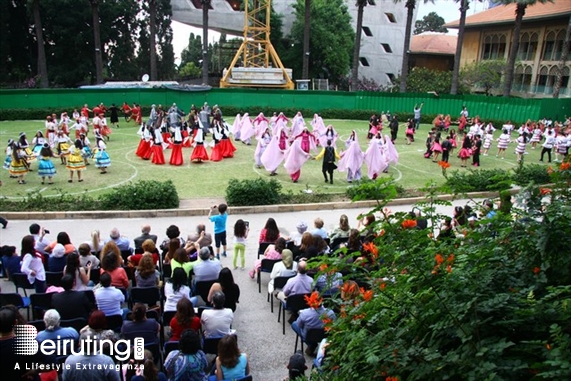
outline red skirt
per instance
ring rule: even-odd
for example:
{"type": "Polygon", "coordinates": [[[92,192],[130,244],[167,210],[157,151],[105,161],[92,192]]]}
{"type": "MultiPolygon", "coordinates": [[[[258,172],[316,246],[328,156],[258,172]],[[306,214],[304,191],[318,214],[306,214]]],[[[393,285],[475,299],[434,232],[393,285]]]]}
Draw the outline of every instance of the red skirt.
{"type": "Polygon", "coordinates": [[[163,141],[166,143],[168,143],[168,145],[167,149],[171,149],[172,147],[172,145],[171,134],[167,132],[163,133],[162,132],[163,141]]]}
{"type": "Polygon", "coordinates": [[[169,164],[172,165],[179,166],[183,165],[184,161],[182,154],[182,145],[180,144],[173,144],[172,146],[172,150],[170,159],[169,164]]]}
{"type": "Polygon", "coordinates": [[[183,129],[182,134],[183,140],[182,147],[189,148],[191,147],[191,140],[189,136],[188,131],[184,130],[183,129]]]}
{"type": "Polygon", "coordinates": [[[221,146],[222,156],[225,158],[230,158],[234,157],[234,152],[237,150],[230,139],[222,139],[219,145],[221,146]]]}
{"type": "Polygon", "coordinates": [[[466,159],[470,157],[472,153],[471,150],[472,149],[462,148],[459,153],[459,157],[462,159],[466,159]]]}
{"type": "Polygon", "coordinates": [[[204,144],[197,144],[193,150],[193,151],[191,155],[191,161],[207,161],[208,159],[208,155],[206,150],[204,146],[204,144]]]}
{"type": "Polygon", "coordinates": [[[219,144],[215,144],[211,151],[211,161],[216,161],[214,162],[221,161],[223,158],[222,146],[221,143],[217,143],[219,144]]]}
{"type": "Polygon", "coordinates": [[[136,151],[136,155],[142,158],[143,156],[147,151],[150,147],[150,141],[146,141],[145,139],[141,139],[137,149],[136,151]]]}
{"type": "Polygon", "coordinates": [[[142,159],[147,160],[148,160],[151,158],[152,152],[152,148],[154,144],[152,144],[149,142],[145,151],[143,152],[142,153],[142,159]]]}
{"type": "Polygon", "coordinates": [[[101,133],[103,136],[107,136],[111,134],[112,132],[112,131],[108,126],[104,126],[101,130],[101,133]]]}
{"type": "Polygon", "coordinates": [[[154,164],[161,165],[165,164],[165,160],[163,152],[162,145],[158,144],[160,145],[154,145],[151,147],[152,157],[152,163],[154,164]]]}

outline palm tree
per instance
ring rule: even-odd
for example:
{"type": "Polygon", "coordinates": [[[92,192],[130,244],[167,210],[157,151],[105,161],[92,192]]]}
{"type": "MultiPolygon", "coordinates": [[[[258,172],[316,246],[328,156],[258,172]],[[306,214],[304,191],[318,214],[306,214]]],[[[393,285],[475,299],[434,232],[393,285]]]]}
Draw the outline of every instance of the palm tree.
{"type": "Polygon", "coordinates": [[[463,39],[465,30],[465,25],[466,15],[469,8],[469,0],[455,0],[460,3],[460,15],[458,35],[457,43],[456,52],[454,59],[454,64],[452,80],[451,88],[450,93],[454,95],[457,94],[459,82],[460,60],[461,56],[463,39]]]}
{"type": "Polygon", "coordinates": [[[150,34],[149,38],[150,42],[150,77],[151,81],[157,81],[157,66],[156,43],[156,16],[157,18],[156,0],[149,0],[150,34]]]}
{"type": "Polygon", "coordinates": [[[311,4],[311,0],[305,0],[304,19],[304,27],[303,50],[302,73],[302,79],[308,79],[309,75],[309,61],[310,29],[310,24],[311,4]]]}
{"type": "Polygon", "coordinates": [[[528,5],[533,5],[539,2],[543,4],[549,1],[553,2],[553,0],[499,0],[504,4],[516,4],[515,15],[516,13],[514,29],[512,37],[511,47],[506,66],[505,73],[506,72],[503,93],[504,98],[510,96],[514,75],[514,70],[516,58],[519,48],[519,43],[522,20],[528,5]]]}
{"type": "Polygon", "coordinates": [[[47,88],[49,85],[47,69],[47,65],[45,52],[42,23],[41,20],[40,7],[39,0],[33,0],[32,6],[35,28],[37,42],[38,62],[37,61],[38,69],[38,73],[40,77],[40,86],[43,88],[47,88]]]}
{"type": "Polygon", "coordinates": [[[361,39],[364,7],[373,0],[356,0],[356,4],[358,8],[357,16],[356,29],[355,41],[353,57],[351,77],[351,90],[355,91],[357,90],[359,62],[361,39]]]}
{"type": "Polygon", "coordinates": [[[564,66],[569,54],[571,46],[571,16],[570,16],[565,39],[562,51],[562,55],[560,60],[558,64],[558,68],[555,83],[554,85],[553,98],[558,98],[559,96],[562,80],[563,70],[564,66]]]}
{"type": "Polygon", "coordinates": [[[99,0],[89,0],[91,5],[92,11],[92,19],[94,38],[95,59],[96,73],[96,84],[103,83],[103,66],[102,59],[101,40],[100,31],[99,8],[99,0]]]}
{"type": "Polygon", "coordinates": [[[201,0],[202,5],[203,17],[203,33],[202,40],[203,38],[202,59],[202,81],[204,85],[208,84],[209,69],[208,48],[208,13],[210,5],[210,0],[201,0]]]}

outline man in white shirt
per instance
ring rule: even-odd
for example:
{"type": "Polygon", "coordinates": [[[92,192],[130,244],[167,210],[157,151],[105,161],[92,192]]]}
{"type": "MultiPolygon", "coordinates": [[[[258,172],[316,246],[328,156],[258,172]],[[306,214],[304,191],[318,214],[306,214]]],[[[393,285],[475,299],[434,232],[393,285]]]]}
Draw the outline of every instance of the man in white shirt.
{"type": "Polygon", "coordinates": [[[46,230],[36,223],[33,224],[29,226],[29,230],[30,234],[34,237],[35,241],[35,250],[39,252],[44,255],[50,255],[44,249],[51,243],[45,238],[46,230]]]}
{"type": "Polygon", "coordinates": [[[201,319],[201,323],[205,339],[206,338],[215,338],[224,336],[233,333],[231,327],[233,320],[233,313],[231,309],[223,307],[225,303],[225,297],[224,293],[220,291],[216,291],[213,295],[212,299],[213,307],[212,309],[207,309],[202,312],[201,319]]]}
{"type": "Polygon", "coordinates": [[[209,247],[202,247],[199,252],[199,262],[195,264],[193,268],[194,274],[194,283],[201,281],[209,281],[218,279],[218,276],[222,267],[219,260],[212,257],[210,251],[209,247]]]}
{"type": "Polygon", "coordinates": [[[100,278],[101,287],[94,292],[95,296],[97,308],[103,312],[106,316],[123,315],[123,309],[120,307],[125,300],[125,297],[121,291],[113,286],[111,286],[111,276],[105,271],[100,278]]]}

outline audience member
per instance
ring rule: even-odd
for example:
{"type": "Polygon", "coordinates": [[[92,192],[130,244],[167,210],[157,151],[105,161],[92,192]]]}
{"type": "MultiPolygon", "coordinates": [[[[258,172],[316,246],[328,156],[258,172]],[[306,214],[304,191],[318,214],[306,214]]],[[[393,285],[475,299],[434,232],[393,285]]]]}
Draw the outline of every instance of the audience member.
{"type": "MultiPolygon", "coordinates": [[[[163,252],[163,257],[165,257],[164,255],[167,251],[171,252],[170,248],[171,242],[174,239],[178,240],[179,246],[177,247],[183,247],[185,243],[184,239],[180,237],[180,232],[179,228],[175,225],[170,225],[166,230],[167,239],[166,237],[160,245],[160,248],[163,252]]],[[[173,249],[171,254],[175,254],[173,249]]],[[[173,257],[169,257],[169,259],[173,257]]]]}
{"type": "Polygon", "coordinates": [[[286,240],[289,241],[293,241],[294,246],[300,246],[301,242],[302,236],[306,231],[307,229],[307,225],[305,222],[301,221],[296,226],[296,232],[290,235],[290,237],[286,240]]]}
{"type": "Polygon", "coordinates": [[[261,230],[259,238],[259,243],[268,242],[273,243],[280,237],[280,233],[276,221],[272,218],[268,218],[268,219],[263,229],[261,230]]]}
{"type": "Polygon", "coordinates": [[[301,238],[301,243],[299,247],[294,252],[294,257],[297,261],[298,260],[305,256],[309,248],[309,247],[313,245],[313,235],[309,232],[304,232],[301,238]]]}
{"type": "Polygon", "coordinates": [[[200,261],[194,265],[193,272],[194,270],[194,283],[201,281],[209,281],[218,279],[219,274],[221,269],[221,265],[220,261],[212,256],[210,250],[206,247],[202,247],[199,251],[199,255],[200,261]]]}
{"type": "Polygon", "coordinates": [[[100,260],[96,255],[92,254],[90,246],[86,243],[82,243],[78,247],[80,266],[87,267],[87,263],[91,263],[91,269],[99,270],[100,265],[100,260]]]}
{"type": "Polygon", "coordinates": [[[230,328],[232,324],[234,315],[231,309],[227,308],[224,308],[225,300],[224,292],[216,291],[212,297],[213,308],[204,310],[201,316],[201,322],[204,338],[216,338],[232,333],[230,328]]]}
{"type": "Polygon", "coordinates": [[[102,380],[111,381],[119,381],[120,379],[118,368],[116,367],[112,358],[96,351],[94,345],[98,338],[91,332],[87,331],[80,334],[80,340],[81,346],[85,349],[85,353],[80,355],[71,355],[66,359],[63,374],[63,380],[68,381],[102,380]],[[89,369],[87,373],[83,368],[89,369]]]}
{"type": "Polygon", "coordinates": [[[310,356],[314,356],[315,349],[319,343],[307,341],[307,334],[310,329],[320,329],[324,328],[323,318],[326,317],[332,320],[336,317],[332,310],[324,308],[322,305],[322,300],[320,297],[318,292],[313,292],[310,297],[306,297],[309,308],[299,311],[299,316],[292,324],[292,328],[302,339],[307,345],[305,353],[310,356]]]}
{"type": "Polygon", "coordinates": [[[94,229],[91,233],[91,240],[86,243],[90,246],[91,252],[91,253],[97,256],[99,256],[101,251],[103,247],[100,236],[100,231],[96,229],[94,229]]]}
{"type": "Polygon", "coordinates": [[[176,249],[172,258],[170,262],[172,271],[177,268],[182,268],[186,273],[190,279],[190,274],[193,268],[197,262],[190,262],[189,256],[184,248],[176,249]]]}
{"type": "Polygon", "coordinates": [[[183,332],[179,342],[179,349],[171,351],[168,355],[164,364],[164,368],[170,381],[180,380],[203,381],[207,379],[208,366],[209,366],[207,358],[201,348],[201,341],[197,332],[193,330],[187,330],[183,332]]]}
{"type": "Polygon", "coordinates": [[[126,376],[125,380],[136,381],[166,381],[168,380],[165,374],[159,371],[159,370],[155,364],[152,352],[149,350],[145,349],[144,354],[144,360],[133,360],[135,367],[127,369],[126,376]],[[137,367],[140,369],[142,370],[138,370],[137,367]]]}
{"type": "Polygon", "coordinates": [[[92,334],[97,336],[101,340],[111,340],[111,342],[115,342],[117,340],[117,336],[113,330],[107,329],[107,322],[105,314],[101,310],[96,310],[91,313],[88,320],[88,324],[80,330],[80,334],[87,331],[91,331],[92,334]]]}
{"type": "Polygon", "coordinates": [[[216,369],[215,374],[210,376],[209,381],[224,380],[233,380],[242,378],[250,374],[249,362],[245,353],[241,352],[238,346],[236,335],[226,335],[218,342],[218,355],[215,362],[216,369]]]}
{"type": "Polygon", "coordinates": [[[121,328],[121,334],[124,339],[129,340],[133,344],[135,338],[143,338],[145,345],[158,343],[158,334],[160,327],[159,323],[154,319],[148,319],[146,315],[147,309],[144,303],[135,303],[132,310],[131,319],[133,320],[125,320],[121,328]]]}
{"type": "Polygon", "coordinates": [[[324,225],[324,221],[320,218],[319,217],[314,220],[314,229],[311,233],[314,235],[318,235],[322,237],[321,238],[325,239],[328,237],[327,232],[323,227],[324,225]]]}
{"type": "Polygon", "coordinates": [[[278,277],[292,277],[296,275],[297,271],[297,262],[293,262],[293,255],[292,251],[288,249],[284,249],[281,255],[282,261],[274,264],[272,271],[270,275],[270,280],[268,284],[268,292],[271,293],[274,291],[274,279],[278,277]]]}
{"type": "Polygon", "coordinates": [[[350,227],[348,218],[345,214],[341,214],[339,222],[339,226],[332,231],[330,232],[329,237],[331,241],[332,241],[338,238],[348,238],[350,233],[350,227]]]}
{"type": "Polygon", "coordinates": [[[177,268],[172,272],[172,276],[165,284],[164,291],[166,299],[164,307],[164,311],[176,311],[176,307],[178,302],[183,298],[190,299],[190,289],[188,286],[188,278],[185,271],[181,268],[177,268]]]}
{"type": "Polygon", "coordinates": [[[155,235],[150,235],[151,227],[149,224],[144,224],[141,228],[141,235],[135,238],[134,239],[134,249],[136,250],[142,248],[142,245],[145,240],[149,239],[153,241],[156,245],[157,240],[157,236],[155,235]]]}
{"type": "Polygon", "coordinates": [[[95,292],[96,303],[99,310],[103,311],[105,316],[124,315],[121,306],[125,301],[125,295],[111,284],[111,275],[105,271],[100,278],[101,288],[97,289],[95,292]]]}
{"type": "Polygon", "coordinates": [[[100,274],[108,273],[112,280],[112,286],[127,289],[129,286],[129,280],[124,268],[121,267],[122,260],[120,255],[117,255],[116,251],[117,247],[113,242],[108,242],[105,246],[102,252],[103,258],[102,256],[100,274]],[[104,249],[112,247],[114,246],[113,251],[108,251],[104,249]]]}
{"type": "Polygon", "coordinates": [[[86,264],[85,268],[80,265],[80,256],[76,253],[71,253],[67,255],[66,264],[63,270],[64,275],[68,274],[74,277],[75,280],[73,288],[74,291],[80,291],[87,290],[90,279],[91,265],[90,263],[86,264]]]}
{"type": "Polygon", "coordinates": [[[224,293],[225,297],[225,301],[224,308],[230,308],[234,313],[236,309],[236,305],[239,301],[240,293],[240,288],[234,281],[233,275],[231,270],[227,266],[220,271],[217,282],[214,283],[211,287],[208,296],[208,303],[212,303],[212,299],[215,292],[220,291],[224,293]]]}
{"type": "MultiPolygon", "coordinates": [[[[176,238],[173,238],[168,241],[166,253],[164,253],[163,258],[165,264],[170,264],[170,263],[174,257],[176,250],[177,250],[181,248],[181,243],[180,239],[176,238]]],[[[163,247],[162,244],[161,247],[163,247]]]]}
{"type": "Polygon", "coordinates": [[[30,225],[29,230],[30,234],[34,237],[35,241],[35,249],[39,252],[44,255],[48,254],[45,249],[50,243],[45,237],[46,233],[45,229],[38,224],[34,223],[30,225]]]}
{"type": "Polygon", "coordinates": [[[122,252],[126,252],[128,251],[132,253],[133,251],[130,241],[127,237],[121,235],[119,230],[118,228],[114,228],[110,231],[109,236],[109,238],[105,239],[104,243],[107,244],[110,242],[114,242],[117,246],[120,251],[122,252]]]}
{"type": "Polygon", "coordinates": [[[256,260],[253,269],[249,273],[250,278],[254,279],[256,273],[260,271],[262,259],[266,259],[275,260],[281,259],[281,255],[287,244],[285,238],[281,237],[273,244],[269,244],[264,253],[262,258],[256,260]]]}
{"type": "Polygon", "coordinates": [[[160,273],[156,270],[154,261],[151,253],[147,252],[142,256],[139,262],[137,269],[135,271],[135,279],[137,287],[153,287],[159,285],[160,273]]]}
{"type": "Polygon", "coordinates": [[[12,275],[21,272],[21,258],[18,254],[15,246],[7,246],[5,245],[0,248],[1,253],[2,267],[5,273],[5,276],[11,280],[12,275]]]}
{"type": "Polygon", "coordinates": [[[140,248],[135,249],[135,254],[128,257],[128,263],[133,266],[138,266],[139,262],[141,258],[145,252],[151,253],[153,258],[153,262],[156,266],[160,258],[160,254],[159,251],[156,247],[155,243],[150,239],[146,239],[142,244],[140,248]]]}
{"type": "Polygon", "coordinates": [[[195,242],[199,243],[201,247],[211,246],[211,245],[213,241],[211,234],[206,232],[206,226],[203,224],[198,224],[196,228],[196,232],[194,233],[188,234],[187,240],[191,242],[195,242]]]}
{"type": "Polygon", "coordinates": [[[312,290],[313,280],[310,276],[307,275],[307,265],[305,261],[299,261],[297,269],[297,275],[288,280],[282,291],[279,292],[277,296],[281,301],[285,301],[288,296],[302,294],[311,293],[312,290]]]}
{"type": "Polygon", "coordinates": [[[170,322],[170,341],[179,341],[183,332],[186,330],[190,329],[197,332],[201,329],[200,318],[195,313],[193,304],[188,298],[181,298],[176,305],[176,313],[170,322]]]}
{"type": "Polygon", "coordinates": [[[34,237],[30,235],[27,235],[22,238],[21,245],[21,252],[22,262],[20,270],[23,273],[27,275],[28,282],[34,286],[36,293],[41,293],[45,292],[46,286],[46,278],[44,266],[42,261],[43,257],[40,253],[36,252],[34,246],[35,246],[34,237]]]}
{"type": "Polygon", "coordinates": [[[328,296],[334,295],[338,293],[343,284],[343,275],[339,272],[334,269],[329,269],[326,265],[322,265],[321,270],[325,272],[317,277],[316,283],[314,288],[318,291],[321,295],[328,296]]]}
{"type": "Polygon", "coordinates": [[[48,271],[53,272],[62,272],[66,264],[66,260],[65,247],[61,244],[57,243],[49,255],[48,260],[48,271]]]}
{"type": "Polygon", "coordinates": [[[305,370],[307,370],[306,361],[302,351],[299,350],[290,357],[289,362],[287,366],[288,370],[288,378],[283,381],[293,381],[299,379],[305,379],[305,370]]]}
{"type": "MultiPolygon", "coordinates": [[[[53,309],[45,311],[44,315],[43,320],[45,324],[45,330],[38,332],[36,339],[40,344],[45,340],[51,340],[55,342],[61,342],[63,345],[63,340],[71,340],[76,341],[79,339],[79,335],[77,331],[73,328],[69,327],[61,327],[60,324],[61,319],[60,315],[57,310],[53,309]]],[[[68,348],[72,347],[68,343],[68,348]]]]}
{"type": "Polygon", "coordinates": [[[91,310],[91,305],[89,300],[85,293],[80,291],[74,291],[73,287],[76,279],[72,274],[67,274],[62,277],[61,284],[64,290],[62,293],[54,293],[52,296],[52,307],[58,311],[62,319],[67,320],[81,317],[87,319],[91,310]]]}
{"type": "Polygon", "coordinates": [[[68,254],[72,252],[77,251],[76,248],[71,242],[69,235],[65,232],[61,232],[57,234],[56,241],[51,242],[48,246],[47,246],[43,249],[48,253],[52,253],[52,251],[57,244],[60,244],[64,246],[65,250],[65,254],[68,254]]]}

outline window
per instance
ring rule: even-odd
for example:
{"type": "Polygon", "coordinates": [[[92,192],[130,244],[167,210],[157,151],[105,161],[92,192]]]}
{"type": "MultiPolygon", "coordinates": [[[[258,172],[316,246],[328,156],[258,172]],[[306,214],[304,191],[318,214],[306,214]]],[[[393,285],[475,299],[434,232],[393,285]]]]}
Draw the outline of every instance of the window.
{"type": "Polygon", "coordinates": [[[530,61],[534,60],[537,47],[538,36],[537,33],[523,33],[520,42],[519,49],[517,57],[521,60],[526,61],[530,61]]]}
{"type": "Polygon", "coordinates": [[[381,43],[382,46],[386,53],[392,53],[392,50],[389,44],[385,43],[381,43]]]}
{"type": "Polygon", "coordinates": [[[506,36],[502,34],[503,35],[492,34],[494,35],[487,35],[484,39],[484,43],[482,46],[482,55],[481,53],[482,60],[486,60],[501,59],[505,57],[506,47],[506,36]]]}
{"type": "Polygon", "coordinates": [[[369,27],[365,26],[363,26],[362,29],[365,35],[369,37],[372,37],[373,35],[369,27]]]}
{"type": "Polygon", "coordinates": [[[395,17],[394,14],[386,12],[385,13],[385,14],[389,22],[394,23],[396,23],[397,22],[395,17]]]}
{"type": "Polygon", "coordinates": [[[360,57],[359,60],[361,64],[361,65],[366,66],[370,66],[367,59],[364,57],[360,57]]]}
{"type": "Polygon", "coordinates": [[[553,55],[553,53],[555,46],[555,38],[556,36],[554,31],[550,31],[546,36],[544,43],[544,49],[542,57],[542,60],[551,60],[553,55]]]}

